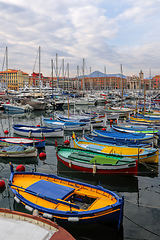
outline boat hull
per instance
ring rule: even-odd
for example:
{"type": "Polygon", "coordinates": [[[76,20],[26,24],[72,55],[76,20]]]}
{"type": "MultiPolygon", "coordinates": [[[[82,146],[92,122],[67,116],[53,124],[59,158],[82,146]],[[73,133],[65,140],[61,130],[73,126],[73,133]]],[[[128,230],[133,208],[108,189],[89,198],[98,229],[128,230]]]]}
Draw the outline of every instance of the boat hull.
{"type": "Polygon", "coordinates": [[[128,133],[123,133],[123,135],[117,132],[113,132],[98,130],[93,130],[92,132],[96,137],[96,135],[101,137],[105,137],[108,141],[113,140],[113,139],[119,141],[124,141],[124,140],[129,142],[131,140],[135,142],[136,144],[136,142],[141,143],[153,143],[154,135],[152,134],[133,133],[129,135],[128,133]]]}
{"type": "Polygon", "coordinates": [[[4,239],[8,239],[8,229],[12,230],[12,239],[23,239],[23,240],[32,238],[34,233],[34,238],[41,240],[41,239],[60,240],[74,240],[76,239],[72,237],[69,232],[68,232],[63,228],[58,225],[52,221],[38,216],[33,216],[29,214],[16,211],[13,211],[9,209],[0,208],[0,222],[2,223],[3,227],[3,232],[1,232],[1,238],[4,239]],[[22,230],[20,234],[20,227],[23,227],[23,232],[22,230]],[[50,236],[50,238],[47,237],[50,236]]]}
{"type": "Polygon", "coordinates": [[[74,148],[96,151],[102,153],[111,154],[111,153],[116,156],[119,155],[123,155],[123,156],[135,159],[138,159],[138,163],[158,163],[158,157],[159,153],[158,149],[150,148],[150,149],[131,147],[120,146],[112,145],[89,141],[83,140],[77,140],[75,135],[73,132],[72,141],[73,139],[74,148]]]}
{"type": "Polygon", "coordinates": [[[138,167],[137,160],[136,163],[129,166],[128,164],[121,166],[119,166],[115,168],[110,166],[111,167],[101,166],[97,166],[96,164],[96,169],[95,171],[94,165],[87,164],[83,163],[84,164],[80,163],[66,159],[66,158],[59,157],[57,153],[57,160],[61,161],[64,165],[71,169],[78,171],[95,174],[99,174],[116,175],[137,175],[137,171],[138,167]]]}
{"type": "Polygon", "coordinates": [[[6,147],[3,147],[3,149],[4,150],[0,151],[0,157],[7,158],[11,157],[12,158],[24,158],[37,157],[37,155],[38,153],[36,148],[26,148],[26,149],[22,146],[21,148],[20,146],[21,149],[18,148],[20,147],[14,148],[16,147],[10,146],[6,147]]]}
{"type": "Polygon", "coordinates": [[[45,139],[33,139],[29,138],[13,137],[1,137],[0,140],[0,144],[20,144],[28,146],[34,146],[34,144],[36,148],[41,148],[45,147],[45,139]]]}
{"type": "Polygon", "coordinates": [[[55,128],[39,127],[23,125],[13,125],[14,132],[19,135],[25,136],[28,137],[37,137],[35,138],[44,137],[62,137],[64,136],[64,132],[63,128],[55,128]]]}
{"type": "Polygon", "coordinates": [[[9,186],[13,192],[15,196],[15,200],[24,204],[26,208],[32,212],[35,208],[41,214],[45,217],[53,219],[57,221],[72,224],[80,224],[104,222],[114,222],[119,229],[122,224],[123,218],[123,210],[124,198],[119,198],[115,193],[100,186],[94,186],[89,184],[76,181],[56,176],[56,175],[33,172],[14,172],[12,164],[11,165],[11,173],[9,181],[9,186]],[[83,208],[81,202],[86,204],[88,208],[83,208]],[[75,196],[74,202],[70,200],[75,196]],[[88,199],[90,201],[87,203],[88,199]],[[80,203],[80,205],[76,204],[80,203]]]}

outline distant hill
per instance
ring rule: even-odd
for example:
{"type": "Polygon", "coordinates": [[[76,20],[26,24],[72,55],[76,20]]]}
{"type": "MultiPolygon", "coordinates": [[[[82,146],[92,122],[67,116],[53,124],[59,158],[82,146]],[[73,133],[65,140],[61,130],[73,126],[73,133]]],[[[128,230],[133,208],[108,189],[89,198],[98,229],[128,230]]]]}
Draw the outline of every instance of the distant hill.
{"type": "MultiPolygon", "coordinates": [[[[104,76],[109,77],[120,77],[121,78],[121,74],[120,73],[116,74],[106,74],[99,71],[95,71],[90,74],[86,75],[83,76],[86,77],[106,77],[104,76]]],[[[126,78],[126,76],[124,75],[122,75],[123,78],[126,78]]],[[[80,76],[82,79],[83,75],[80,76]]]]}

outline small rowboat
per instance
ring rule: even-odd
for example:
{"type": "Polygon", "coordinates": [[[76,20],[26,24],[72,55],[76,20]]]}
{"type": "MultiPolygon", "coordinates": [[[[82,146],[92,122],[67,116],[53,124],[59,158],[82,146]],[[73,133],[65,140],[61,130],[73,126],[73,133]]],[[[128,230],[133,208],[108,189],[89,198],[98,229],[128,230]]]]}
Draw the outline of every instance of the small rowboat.
{"type": "Polygon", "coordinates": [[[30,138],[14,137],[0,137],[0,145],[2,144],[6,145],[9,144],[7,145],[14,144],[19,144],[29,146],[35,146],[37,148],[41,148],[45,147],[45,138],[43,139],[36,139],[30,138]]]}
{"type": "Polygon", "coordinates": [[[73,133],[72,138],[74,146],[74,148],[77,148],[82,149],[95,151],[103,153],[112,154],[116,156],[121,155],[127,157],[138,159],[140,163],[158,163],[158,157],[159,153],[158,149],[154,148],[148,148],[130,147],[124,146],[122,145],[120,146],[108,144],[106,143],[89,141],[81,139],[77,139],[77,138],[74,132],[73,133]]]}
{"type": "Polygon", "coordinates": [[[68,131],[69,129],[69,131],[72,130],[70,131],[77,130],[75,131],[80,130],[89,130],[90,128],[90,124],[87,122],[66,122],[58,120],[54,120],[45,118],[42,118],[43,120],[44,125],[48,127],[62,127],[63,129],[68,131]]]}
{"type": "Polygon", "coordinates": [[[34,147],[29,147],[22,145],[11,145],[9,146],[1,147],[0,150],[0,157],[2,157],[9,158],[7,157],[16,158],[23,158],[21,157],[25,158],[32,157],[37,157],[37,149],[34,147]]]}
{"type": "Polygon", "coordinates": [[[42,127],[32,126],[16,124],[17,125],[13,125],[14,132],[19,135],[30,137],[62,137],[64,136],[64,132],[63,128],[54,128],[44,127],[44,126],[42,127]]]}
{"type": "Polygon", "coordinates": [[[66,230],[50,220],[42,218],[43,217],[37,216],[35,213],[34,216],[33,216],[29,214],[16,211],[13,211],[9,209],[0,208],[0,224],[3,229],[1,232],[1,239],[21,239],[26,240],[35,239],[42,240],[46,239],[51,240],[74,240],[76,239],[72,237],[70,233],[66,231],[66,230]]]}
{"type": "Polygon", "coordinates": [[[136,133],[123,133],[123,134],[118,132],[114,132],[101,130],[93,130],[92,133],[93,134],[98,136],[107,138],[108,142],[109,141],[114,139],[118,141],[124,140],[129,141],[131,140],[135,142],[136,144],[136,142],[141,143],[152,143],[153,141],[154,135],[152,134],[136,133]]]}
{"type": "Polygon", "coordinates": [[[104,153],[88,150],[74,148],[61,146],[57,146],[57,142],[55,145],[56,146],[56,150],[57,160],[61,161],[64,165],[72,169],[80,171],[85,172],[96,174],[103,174],[130,175],[137,175],[138,168],[138,164],[137,160],[119,155],[116,156],[116,155],[104,153]]]}
{"type": "Polygon", "coordinates": [[[121,227],[123,219],[123,213],[124,197],[120,198],[117,194],[100,186],[96,186],[81,182],[72,180],[55,175],[51,174],[40,173],[34,172],[14,172],[12,164],[10,162],[11,173],[8,185],[13,192],[15,196],[15,200],[17,203],[21,203],[25,205],[25,208],[32,212],[36,209],[43,217],[49,218],[57,221],[58,222],[71,223],[69,224],[78,223],[76,224],[83,223],[83,224],[90,223],[99,223],[110,222],[115,223],[119,230],[120,226],[121,227]]]}
{"type": "Polygon", "coordinates": [[[145,148],[149,148],[153,145],[150,143],[141,143],[138,141],[136,141],[128,139],[119,139],[121,140],[115,139],[109,139],[105,137],[99,136],[97,136],[93,134],[84,134],[84,139],[88,141],[104,143],[120,146],[124,145],[130,147],[137,147],[141,148],[141,147],[145,148]]]}
{"type": "Polygon", "coordinates": [[[136,126],[138,127],[134,126],[136,127],[132,126],[127,125],[129,126],[114,125],[113,125],[111,126],[111,130],[118,131],[116,132],[129,133],[137,133],[152,134],[158,134],[158,130],[154,130],[153,128],[149,128],[145,127],[147,128],[143,128],[136,126]]]}

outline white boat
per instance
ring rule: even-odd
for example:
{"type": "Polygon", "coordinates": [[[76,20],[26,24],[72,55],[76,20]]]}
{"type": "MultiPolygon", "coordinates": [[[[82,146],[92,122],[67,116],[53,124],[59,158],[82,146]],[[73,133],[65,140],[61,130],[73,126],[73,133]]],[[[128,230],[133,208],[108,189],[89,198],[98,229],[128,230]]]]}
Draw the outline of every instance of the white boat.
{"type": "Polygon", "coordinates": [[[43,124],[48,127],[63,127],[64,130],[70,131],[74,130],[72,131],[76,130],[74,131],[85,130],[90,130],[90,123],[86,122],[69,122],[65,121],[65,122],[58,120],[54,120],[43,118],[43,124]]]}
{"type": "Polygon", "coordinates": [[[30,126],[26,125],[14,124],[13,127],[15,133],[19,135],[30,137],[39,137],[37,138],[42,137],[63,137],[64,135],[64,129],[60,127],[58,128],[44,127],[43,125],[42,127],[38,126],[30,126]]]}
{"type": "Polygon", "coordinates": [[[40,101],[36,99],[28,99],[27,98],[23,99],[23,102],[21,103],[26,104],[27,104],[31,106],[31,108],[32,106],[34,110],[44,110],[46,107],[46,103],[42,101],[40,101]]]}
{"type": "Polygon", "coordinates": [[[37,239],[40,240],[44,240],[50,239],[55,240],[59,239],[60,240],[66,239],[64,240],[72,240],[76,239],[72,237],[72,235],[63,228],[58,225],[52,221],[48,219],[43,218],[39,216],[37,211],[34,212],[34,216],[30,214],[9,210],[11,209],[0,208],[0,217],[1,235],[0,239],[10,239],[15,240],[19,239],[28,240],[32,239],[33,240],[37,239]]]}
{"type": "Polygon", "coordinates": [[[34,108],[27,104],[25,105],[18,104],[20,105],[13,103],[4,103],[2,104],[1,104],[3,108],[7,111],[21,112],[24,113],[22,112],[32,111],[33,109],[34,108]]]}

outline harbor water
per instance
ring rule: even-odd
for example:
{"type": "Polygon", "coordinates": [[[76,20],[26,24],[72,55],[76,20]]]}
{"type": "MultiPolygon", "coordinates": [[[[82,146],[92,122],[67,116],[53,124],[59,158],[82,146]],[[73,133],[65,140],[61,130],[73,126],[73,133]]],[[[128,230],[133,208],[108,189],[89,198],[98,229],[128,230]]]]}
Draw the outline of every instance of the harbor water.
{"type": "MultiPolygon", "coordinates": [[[[67,168],[62,163],[58,163],[55,152],[55,139],[60,144],[64,143],[64,138],[46,138],[46,144],[45,148],[46,156],[46,160],[40,160],[38,155],[36,159],[29,160],[25,159],[20,159],[0,158],[0,179],[5,180],[6,186],[5,190],[0,193],[0,207],[3,208],[30,213],[22,205],[15,202],[13,194],[8,187],[7,183],[10,176],[10,170],[9,163],[11,160],[15,169],[18,164],[24,164],[27,172],[33,169],[38,172],[53,174],[80,181],[89,183],[95,185],[100,185],[117,193],[120,197],[124,196],[125,201],[124,206],[123,227],[119,233],[111,226],[96,224],[98,225],[87,225],[83,226],[79,225],[61,225],[72,234],[76,239],[89,240],[112,239],[110,240],[119,239],[144,240],[151,239],[153,240],[160,239],[160,184],[159,165],[139,165],[138,176],[131,177],[125,176],[100,176],[77,172],[67,168]]],[[[1,136],[4,136],[4,131],[8,129],[9,133],[8,136],[19,136],[14,134],[12,126],[13,124],[40,125],[42,126],[42,115],[48,117],[53,117],[53,111],[48,112],[44,111],[37,111],[20,114],[8,114],[2,111],[0,113],[0,132],[1,136]]],[[[71,138],[72,132],[65,132],[65,138],[71,138]]],[[[75,132],[78,137],[82,137],[82,132],[75,132]]],[[[4,231],[3,230],[0,225],[0,231],[4,231]]],[[[43,150],[41,149],[39,153],[43,150]]]]}

